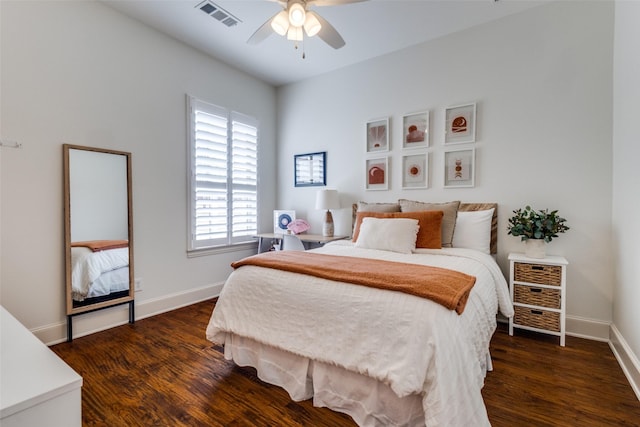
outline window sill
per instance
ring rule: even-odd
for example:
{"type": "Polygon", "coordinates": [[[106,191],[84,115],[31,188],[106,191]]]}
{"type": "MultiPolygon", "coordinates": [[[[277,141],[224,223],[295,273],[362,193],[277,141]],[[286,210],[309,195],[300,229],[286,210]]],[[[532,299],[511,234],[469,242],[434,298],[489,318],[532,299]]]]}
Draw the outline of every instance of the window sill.
{"type": "Polygon", "coordinates": [[[187,251],[187,258],[192,258],[204,256],[214,255],[223,253],[227,253],[250,250],[257,248],[257,242],[246,242],[229,245],[220,246],[197,249],[187,251]]]}

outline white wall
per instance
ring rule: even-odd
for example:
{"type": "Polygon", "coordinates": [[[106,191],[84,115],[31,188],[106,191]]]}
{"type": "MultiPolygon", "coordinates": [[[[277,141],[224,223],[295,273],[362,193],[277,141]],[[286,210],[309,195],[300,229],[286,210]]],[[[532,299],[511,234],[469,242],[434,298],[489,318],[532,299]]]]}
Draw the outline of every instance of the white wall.
{"type": "MultiPolygon", "coordinates": [[[[559,209],[572,229],[549,244],[546,252],[565,256],[569,259],[567,314],[569,332],[608,339],[608,325],[612,318],[613,282],[611,247],[613,4],[608,2],[556,2],[516,15],[279,89],[278,94],[279,165],[278,209],[296,209],[298,217],[309,218],[316,232],[320,229],[321,213],[312,209],[315,188],[293,188],[292,155],[327,150],[327,186],[338,189],[345,207],[358,200],[393,201],[402,198],[437,201],[499,202],[499,262],[506,273],[508,252],[524,250],[519,239],[507,235],[506,224],[512,210],[530,204],[535,208],[559,209]],[[477,101],[476,186],[470,189],[443,189],[443,129],[444,107],[477,101]],[[430,189],[401,191],[402,115],[427,109],[431,110],[430,189]],[[389,191],[364,191],[365,122],[384,116],[391,117],[391,179],[389,191]]],[[[349,209],[336,217],[337,232],[349,232],[349,209]]]]}
{"type": "Polygon", "coordinates": [[[637,306],[640,301],[640,248],[638,244],[640,237],[640,222],[638,218],[640,207],[638,164],[640,153],[637,124],[640,112],[640,52],[637,47],[640,36],[640,2],[628,1],[617,1],[615,13],[614,80],[614,97],[613,114],[614,120],[613,141],[613,255],[615,270],[615,287],[613,311],[614,331],[613,343],[623,359],[627,373],[631,378],[635,378],[636,393],[640,399],[640,363],[637,359],[640,355],[640,311],[637,306]]]}
{"type": "MultiPolygon", "coordinates": [[[[155,31],[97,2],[81,1],[3,1],[1,5],[1,136],[22,143],[22,149],[1,149],[1,304],[30,329],[42,332],[41,338],[48,341],[64,337],[63,187],[62,174],[62,144],[66,142],[132,152],[135,275],[144,279],[144,290],[136,296],[139,314],[164,307],[161,301],[172,298],[188,303],[193,293],[201,296],[211,294],[210,287],[223,281],[230,271],[229,263],[251,251],[187,258],[186,93],[255,116],[261,124],[261,158],[266,166],[260,169],[260,196],[266,213],[260,223],[265,230],[271,226],[271,212],[275,207],[275,117],[276,96],[274,88],[155,31]]],[[[126,321],[126,310],[122,308],[81,316],[73,324],[78,332],[99,329],[112,319],[103,319],[117,311],[118,319],[126,321]]]]}

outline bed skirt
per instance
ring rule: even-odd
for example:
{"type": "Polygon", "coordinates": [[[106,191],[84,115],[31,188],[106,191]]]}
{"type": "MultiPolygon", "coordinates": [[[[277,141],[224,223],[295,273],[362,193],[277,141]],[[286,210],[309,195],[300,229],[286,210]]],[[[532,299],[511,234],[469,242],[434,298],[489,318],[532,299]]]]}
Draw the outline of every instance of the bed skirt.
{"type": "Polygon", "coordinates": [[[263,344],[251,339],[227,333],[224,346],[225,359],[232,360],[239,366],[250,366],[255,368],[258,376],[262,381],[281,387],[287,391],[293,401],[300,401],[313,398],[313,405],[317,407],[326,407],[335,411],[349,414],[360,427],[404,426],[403,427],[425,426],[424,410],[422,406],[422,396],[417,394],[400,398],[385,384],[372,378],[332,365],[315,361],[263,344]]]}

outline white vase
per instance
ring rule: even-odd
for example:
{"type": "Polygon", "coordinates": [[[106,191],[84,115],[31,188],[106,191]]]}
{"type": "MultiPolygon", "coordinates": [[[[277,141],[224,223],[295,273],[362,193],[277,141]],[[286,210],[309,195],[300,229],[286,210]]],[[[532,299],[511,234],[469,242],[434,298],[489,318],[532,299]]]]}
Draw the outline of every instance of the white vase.
{"type": "Polygon", "coordinates": [[[526,248],[525,246],[525,256],[532,258],[545,258],[545,248],[546,242],[542,239],[529,239],[525,241],[526,248]]]}

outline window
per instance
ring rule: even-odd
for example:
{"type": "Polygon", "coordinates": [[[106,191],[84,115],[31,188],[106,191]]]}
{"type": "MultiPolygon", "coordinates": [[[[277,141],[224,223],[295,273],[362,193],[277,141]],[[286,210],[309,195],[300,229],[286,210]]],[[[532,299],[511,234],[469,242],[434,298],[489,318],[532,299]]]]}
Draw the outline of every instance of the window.
{"type": "Polygon", "coordinates": [[[253,241],[253,237],[257,232],[257,163],[258,131],[257,120],[248,116],[189,97],[189,149],[189,168],[190,172],[189,187],[189,250],[193,250],[253,241]]]}

